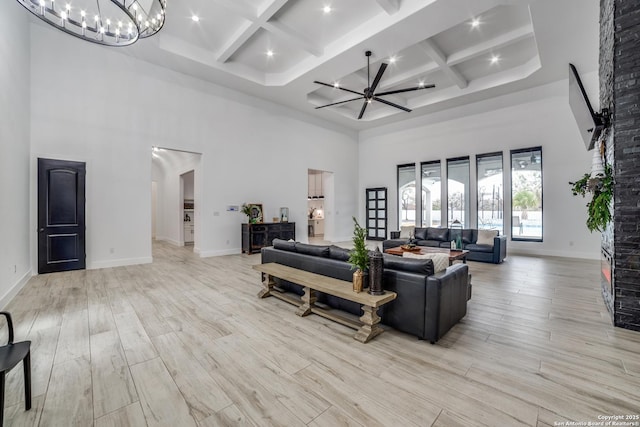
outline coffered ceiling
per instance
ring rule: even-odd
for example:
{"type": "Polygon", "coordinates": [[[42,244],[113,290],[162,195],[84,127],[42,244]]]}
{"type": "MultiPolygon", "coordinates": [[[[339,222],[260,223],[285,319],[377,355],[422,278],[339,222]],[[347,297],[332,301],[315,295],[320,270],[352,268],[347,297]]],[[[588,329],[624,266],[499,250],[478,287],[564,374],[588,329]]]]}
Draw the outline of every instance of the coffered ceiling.
{"type": "Polygon", "coordinates": [[[567,78],[567,63],[574,62],[582,73],[596,70],[598,50],[598,0],[204,0],[168,0],[166,24],[159,34],[122,50],[127,54],[316,116],[355,129],[364,129],[567,78]],[[371,80],[383,61],[389,65],[380,82],[377,92],[434,83],[436,88],[384,96],[386,100],[414,110],[410,113],[374,101],[361,120],[356,120],[363,101],[356,101],[318,110],[314,107],[353,98],[353,93],[312,83],[317,80],[361,92],[368,86],[365,54],[371,50],[371,80]]]}

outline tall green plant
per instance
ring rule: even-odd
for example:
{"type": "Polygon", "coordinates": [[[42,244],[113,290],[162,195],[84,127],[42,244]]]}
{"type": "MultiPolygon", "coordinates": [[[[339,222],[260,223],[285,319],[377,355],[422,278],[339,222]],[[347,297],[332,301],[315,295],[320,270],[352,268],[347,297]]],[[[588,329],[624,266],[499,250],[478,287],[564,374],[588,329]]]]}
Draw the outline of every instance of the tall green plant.
{"type": "Polygon", "coordinates": [[[369,264],[369,253],[366,247],[365,238],[366,240],[367,232],[365,228],[361,227],[355,217],[352,217],[354,222],[353,244],[354,246],[350,253],[348,261],[352,266],[352,269],[359,269],[364,272],[367,268],[369,264]]]}
{"type": "Polygon", "coordinates": [[[578,181],[569,183],[572,187],[572,192],[574,196],[580,195],[585,198],[587,192],[594,194],[592,200],[586,205],[588,209],[588,217],[586,222],[588,229],[592,232],[596,230],[603,232],[612,218],[610,208],[611,203],[613,196],[613,187],[614,181],[611,166],[607,164],[605,167],[605,173],[604,177],[594,179],[590,179],[590,175],[586,174],[578,181]]]}

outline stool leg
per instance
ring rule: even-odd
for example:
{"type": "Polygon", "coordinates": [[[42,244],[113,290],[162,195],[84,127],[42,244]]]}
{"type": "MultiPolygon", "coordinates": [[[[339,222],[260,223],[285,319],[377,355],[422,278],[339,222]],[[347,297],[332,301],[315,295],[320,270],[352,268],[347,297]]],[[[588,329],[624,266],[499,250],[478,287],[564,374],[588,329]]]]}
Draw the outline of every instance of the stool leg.
{"type": "Polygon", "coordinates": [[[0,373],[0,426],[3,426],[4,409],[5,381],[5,372],[1,372],[3,373],[0,373]]]}
{"type": "Polygon", "coordinates": [[[24,379],[25,395],[25,410],[30,410],[32,405],[31,384],[31,375],[30,354],[30,350],[23,360],[24,379]]]}

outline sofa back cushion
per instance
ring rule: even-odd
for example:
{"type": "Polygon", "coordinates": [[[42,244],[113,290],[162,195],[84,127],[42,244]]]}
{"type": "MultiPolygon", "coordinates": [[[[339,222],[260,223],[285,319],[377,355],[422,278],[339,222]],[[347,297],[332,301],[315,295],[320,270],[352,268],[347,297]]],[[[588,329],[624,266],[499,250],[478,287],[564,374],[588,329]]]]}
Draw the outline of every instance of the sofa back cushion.
{"type": "Polygon", "coordinates": [[[415,228],[414,232],[414,236],[416,240],[427,240],[427,228],[415,228]]]}
{"type": "Polygon", "coordinates": [[[333,245],[329,246],[329,257],[332,259],[340,260],[341,261],[348,261],[348,260],[350,256],[350,251],[347,249],[333,245]]]}
{"type": "Polygon", "coordinates": [[[313,245],[302,243],[297,242],[295,245],[295,251],[299,253],[308,255],[325,257],[329,257],[330,250],[329,246],[321,245],[313,245]]]}
{"type": "Polygon", "coordinates": [[[478,235],[477,242],[475,242],[479,245],[488,245],[493,246],[494,244],[494,238],[498,236],[498,230],[478,230],[478,235]]]}
{"type": "Polygon", "coordinates": [[[432,260],[435,273],[446,270],[449,265],[449,255],[442,253],[430,253],[422,254],[418,253],[404,252],[403,255],[404,258],[421,259],[428,259],[432,260]]]}
{"type": "Polygon", "coordinates": [[[463,228],[461,237],[462,243],[467,244],[471,244],[476,243],[477,239],[478,231],[477,229],[464,229],[463,228]]]}
{"type": "Polygon", "coordinates": [[[288,251],[293,252],[295,251],[295,248],[296,242],[279,239],[274,239],[272,243],[273,243],[273,247],[276,249],[288,251]]]}
{"type": "Polygon", "coordinates": [[[449,229],[447,228],[438,228],[430,227],[428,228],[427,229],[427,235],[425,240],[448,241],[449,241],[449,229]]]}
{"type": "Polygon", "coordinates": [[[434,274],[434,267],[432,259],[411,259],[387,254],[383,254],[384,264],[384,268],[394,270],[422,274],[429,276],[434,274]]]}

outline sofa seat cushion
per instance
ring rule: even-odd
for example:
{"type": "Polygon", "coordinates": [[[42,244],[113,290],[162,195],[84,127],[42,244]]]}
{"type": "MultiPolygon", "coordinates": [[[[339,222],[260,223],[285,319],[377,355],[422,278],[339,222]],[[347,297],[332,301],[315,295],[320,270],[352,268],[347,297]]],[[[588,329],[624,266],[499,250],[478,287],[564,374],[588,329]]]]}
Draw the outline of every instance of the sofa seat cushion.
{"type": "Polygon", "coordinates": [[[431,227],[427,228],[427,236],[425,240],[448,241],[450,241],[449,236],[449,229],[447,228],[438,228],[431,227]]]}
{"type": "Polygon", "coordinates": [[[468,244],[464,246],[464,249],[467,250],[474,252],[481,252],[492,253],[493,251],[493,245],[479,244],[468,244]]]}
{"type": "Polygon", "coordinates": [[[421,254],[406,252],[402,254],[404,258],[423,259],[430,259],[433,261],[434,271],[436,273],[446,270],[449,265],[449,255],[442,253],[431,253],[421,254]]]}
{"type": "Polygon", "coordinates": [[[439,246],[441,242],[437,241],[429,240],[420,240],[416,242],[417,247],[418,246],[435,247],[439,247],[439,246]]]}

